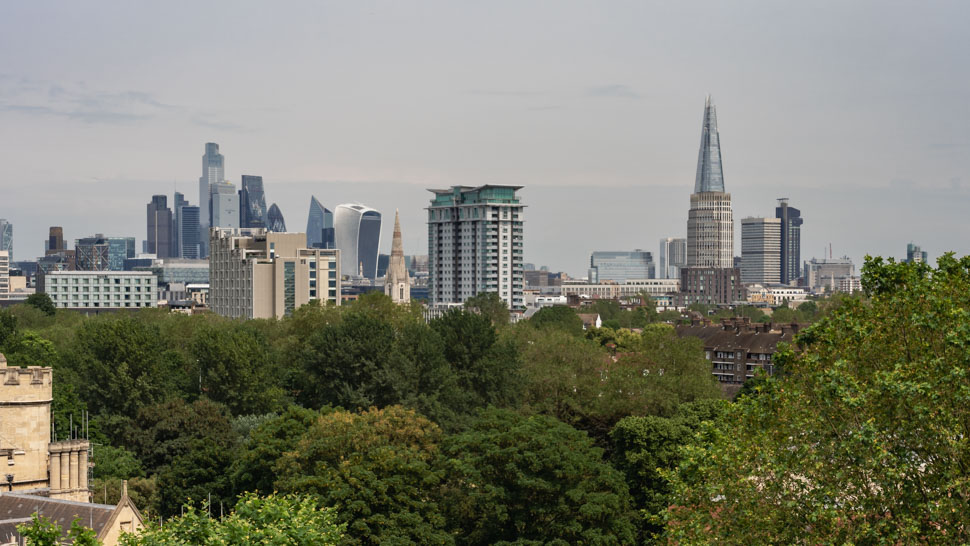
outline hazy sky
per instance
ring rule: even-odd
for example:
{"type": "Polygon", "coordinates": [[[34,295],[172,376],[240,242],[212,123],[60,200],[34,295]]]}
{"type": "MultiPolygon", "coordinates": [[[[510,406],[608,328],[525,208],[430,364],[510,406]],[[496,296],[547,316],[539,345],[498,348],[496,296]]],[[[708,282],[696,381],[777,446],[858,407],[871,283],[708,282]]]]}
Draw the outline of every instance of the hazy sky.
{"type": "Polygon", "coordinates": [[[304,230],[311,193],[329,208],[346,201],[362,202],[386,212],[384,250],[389,252],[393,210],[400,207],[406,253],[427,253],[426,188],[492,183],[524,185],[526,261],[584,275],[589,251],[641,248],[657,252],[660,237],[685,235],[705,94],[711,93],[717,106],[726,188],[733,196],[736,229],[745,216],[771,216],[777,196],[803,210],[803,259],[820,256],[830,242],[836,255],[902,255],[911,240],[935,256],[948,249],[970,254],[970,174],[970,2],[835,1],[831,2],[521,2],[371,2],[233,2],[7,2],[0,4],[0,216],[15,224],[15,260],[41,255],[48,225],[63,225],[68,240],[96,233],[145,237],[145,207],[152,194],[182,191],[196,205],[204,142],[216,141],[226,157],[226,177],[238,185],[241,174],[263,175],[269,202],[279,203],[291,231],[304,230]]]}

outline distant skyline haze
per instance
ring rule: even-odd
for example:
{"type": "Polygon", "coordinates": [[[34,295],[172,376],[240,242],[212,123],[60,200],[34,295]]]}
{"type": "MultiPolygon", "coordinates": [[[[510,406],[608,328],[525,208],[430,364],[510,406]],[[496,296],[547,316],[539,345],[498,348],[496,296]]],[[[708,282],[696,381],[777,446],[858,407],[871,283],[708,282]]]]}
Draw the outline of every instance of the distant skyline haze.
{"type": "MultiPolygon", "coordinates": [[[[803,214],[801,260],[821,257],[831,242],[835,256],[848,255],[860,266],[864,254],[904,257],[907,242],[919,244],[934,260],[946,250],[969,254],[968,232],[970,89],[970,3],[955,1],[923,3],[862,1],[783,4],[767,1],[654,3],[510,2],[235,2],[140,4],[113,2],[6,3],[0,6],[0,217],[13,223],[16,260],[40,257],[49,226],[63,226],[67,242],[97,233],[145,239],[145,206],[155,194],[183,193],[195,202],[205,142],[217,142],[226,162],[225,177],[238,187],[243,174],[263,176],[267,204],[277,203],[293,229],[302,229],[311,194],[330,210],[342,202],[364,202],[387,215],[399,208],[405,254],[427,254],[427,188],[489,184],[520,184],[525,211],[525,261],[583,276],[592,250],[657,250],[660,238],[686,236],[687,210],[695,179],[704,100],[710,93],[717,107],[725,187],[731,195],[735,218],[773,216],[777,197],[787,197],[803,214]]],[[[389,254],[392,225],[385,221],[381,252],[389,254]]],[[[735,221],[735,254],[740,255],[740,221],[735,221]]]]}

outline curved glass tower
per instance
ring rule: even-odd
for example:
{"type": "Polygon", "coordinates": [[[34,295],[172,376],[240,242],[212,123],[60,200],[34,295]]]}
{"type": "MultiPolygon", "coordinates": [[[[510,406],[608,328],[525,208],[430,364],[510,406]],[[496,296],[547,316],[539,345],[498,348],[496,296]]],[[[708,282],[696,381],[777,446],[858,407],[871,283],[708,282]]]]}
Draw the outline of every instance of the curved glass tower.
{"type": "Polygon", "coordinates": [[[336,247],[341,250],[341,274],[351,276],[361,275],[367,278],[374,279],[377,275],[377,266],[381,229],[381,212],[360,204],[341,204],[336,207],[334,214],[334,226],[336,247]]]}
{"type": "Polygon", "coordinates": [[[312,195],[309,210],[306,235],[308,248],[317,248],[330,249],[334,248],[334,224],[333,213],[325,207],[312,195]]]}
{"type": "Polygon", "coordinates": [[[262,228],[266,226],[266,218],[267,214],[265,197],[262,176],[242,175],[241,186],[239,193],[240,227],[245,228],[262,228]]]}
{"type": "Polygon", "coordinates": [[[284,218],[279,208],[275,202],[270,207],[267,216],[267,230],[271,232],[286,232],[286,227],[284,218]]]}

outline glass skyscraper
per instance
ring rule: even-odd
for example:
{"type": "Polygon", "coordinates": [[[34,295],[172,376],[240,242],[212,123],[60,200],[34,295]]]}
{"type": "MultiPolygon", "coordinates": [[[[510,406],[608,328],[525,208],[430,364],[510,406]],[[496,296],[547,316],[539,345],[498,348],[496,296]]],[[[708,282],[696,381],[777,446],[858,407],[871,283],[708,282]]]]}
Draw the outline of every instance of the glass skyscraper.
{"type": "Polygon", "coordinates": [[[334,215],[335,246],[341,251],[341,275],[355,276],[359,274],[367,278],[374,279],[377,275],[377,265],[380,242],[381,228],[381,213],[374,209],[358,204],[341,204],[336,207],[334,215]]]}
{"type": "Polygon", "coordinates": [[[784,285],[801,278],[800,241],[800,231],[803,220],[800,215],[800,210],[789,206],[787,198],[780,198],[775,217],[781,220],[781,263],[780,280],[784,285]]]}
{"type": "Polygon", "coordinates": [[[181,225],[179,231],[179,239],[177,243],[180,249],[180,257],[188,259],[196,259],[200,258],[200,231],[199,220],[200,212],[198,206],[182,206],[180,216],[181,225]]]}
{"type": "Polygon", "coordinates": [[[685,238],[665,238],[660,240],[659,266],[658,277],[670,279],[680,279],[680,269],[686,265],[687,242],[685,238]]]}
{"type": "Polygon", "coordinates": [[[267,230],[271,232],[286,232],[286,227],[284,218],[279,208],[275,202],[270,207],[267,214],[267,230]]]}
{"type": "Polygon", "coordinates": [[[655,277],[655,268],[652,253],[637,249],[633,251],[593,251],[590,256],[590,283],[596,283],[609,280],[619,282],[624,282],[631,279],[651,279],[655,277]]]}
{"type": "Polygon", "coordinates": [[[709,96],[705,104],[702,132],[695,182],[694,192],[690,197],[690,205],[687,230],[687,267],[718,268],[732,268],[734,264],[733,247],[733,216],[730,194],[725,192],[715,106],[709,96]]]}
{"type": "Polygon", "coordinates": [[[219,153],[219,145],[216,143],[205,143],[205,153],[202,158],[202,175],[199,180],[199,204],[202,215],[200,222],[200,226],[209,226],[211,221],[210,212],[210,185],[220,183],[225,181],[224,161],[224,156],[219,153]]]}
{"type": "Polygon", "coordinates": [[[211,197],[210,201],[211,209],[211,226],[215,227],[230,228],[239,227],[239,198],[234,185],[227,181],[210,185],[211,197]]]}
{"type": "Polygon", "coordinates": [[[0,218],[0,251],[8,251],[8,257],[12,263],[13,259],[13,224],[4,219],[0,218]]]}
{"type": "Polygon", "coordinates": [[[267,211],[262,176],[242,175],[241,180],[241,187],[239,194],[240,228],[262,228],[266,227],[266,219],[267,211]]]}
{"type": "Polygon", "coordinates": [[[334,222],[332,212],[321,204],[314,196],[311,196],[306,235],[308,248],[319,248],[330,249],[334,248],[335,243],[334,236],[334,222]]]}
{"type": "Polygon", "coordinates": [[[172,257],[172,211],[167,206],[167,197],[163,195],[154,195],[151,202],[147,206],[147,252],[153,254],[160,258],[172,257]]]}

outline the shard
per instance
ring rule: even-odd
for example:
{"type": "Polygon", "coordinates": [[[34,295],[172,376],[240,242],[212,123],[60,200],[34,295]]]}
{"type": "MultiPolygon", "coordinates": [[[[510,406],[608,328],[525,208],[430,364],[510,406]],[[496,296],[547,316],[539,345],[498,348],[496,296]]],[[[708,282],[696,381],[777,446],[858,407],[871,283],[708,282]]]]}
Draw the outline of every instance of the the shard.
{"type": "Polygon", "coordinates": [[[723,173],[715,108],[709,95],[705,105],[694,192],[690,197],[687,232],[687,257],[686,264],[688,268],[714,268],[721,269],[733,267],[733,217],[730,194],[724,191],[723,173]]]}
{"type": "Polygon", "coordinates": [[[721,155],[717,125],[716,109],[712,102],[710,95],[708,95],[705,105],[695,184],[694,193],[711,192],[725,192],[724,186],[721,155]]]}

